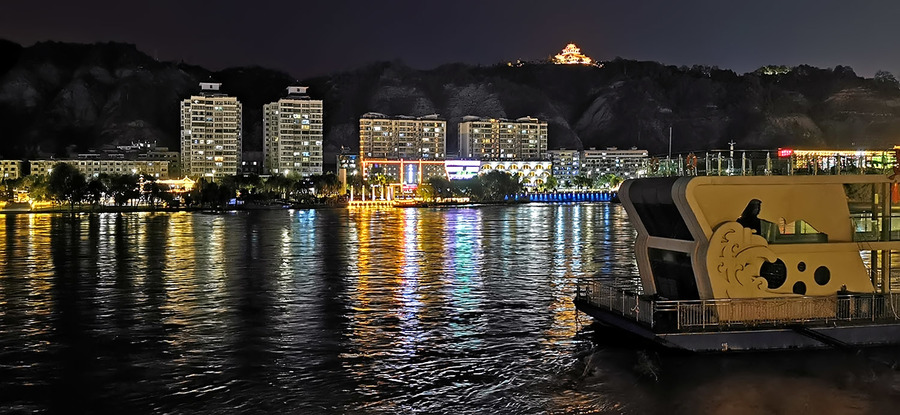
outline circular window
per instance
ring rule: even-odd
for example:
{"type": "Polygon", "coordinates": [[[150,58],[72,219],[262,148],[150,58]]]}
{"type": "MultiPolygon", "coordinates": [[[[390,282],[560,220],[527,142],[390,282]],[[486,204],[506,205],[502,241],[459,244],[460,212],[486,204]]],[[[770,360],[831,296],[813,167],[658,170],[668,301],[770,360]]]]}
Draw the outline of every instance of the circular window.
{"type": "Polygon", "coordinates": [[[769,289],[776,289],[780,287],[785,283],[787,275],[787,270],[784,263],[780,258],[773,263],[766,261],[761,266],[759,275],[766,280],[769,289]]]}
{"type": "Polygon", "coordinates": [[[823,286],[827,284],[830,280],[830,270],[824,266],[819,266],[815,271],[814,276],[815,282],[819,285],[823,286]]]}

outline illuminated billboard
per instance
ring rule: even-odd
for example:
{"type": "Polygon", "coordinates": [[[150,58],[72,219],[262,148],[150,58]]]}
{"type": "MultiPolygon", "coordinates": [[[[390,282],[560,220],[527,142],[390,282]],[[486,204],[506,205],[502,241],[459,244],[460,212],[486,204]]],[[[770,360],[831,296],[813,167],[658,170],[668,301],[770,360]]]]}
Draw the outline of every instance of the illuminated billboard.
{"type": "Polygon", "coordinates": [[[450,180],[463,180],[472,178],[478,175],[481,167],[481,162],[476,160],[447,160],[445,163],[447,173],[450,180]]]}
{"type": "Polygon", "coordinates": [[[419,180],[419,164],[405,164],[403,167],[403,171],[401,183],[406,185],[413,184],[418,184],[419,180]]]}

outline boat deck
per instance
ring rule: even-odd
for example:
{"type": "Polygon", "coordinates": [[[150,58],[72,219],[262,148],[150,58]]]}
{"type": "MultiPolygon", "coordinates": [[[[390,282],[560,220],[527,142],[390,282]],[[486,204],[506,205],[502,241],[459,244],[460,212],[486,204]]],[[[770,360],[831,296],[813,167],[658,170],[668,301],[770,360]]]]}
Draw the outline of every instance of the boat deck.
{"type": "Polygon", "coordinates": [[[677,301],[653,298],[598,282],[579,285],[575,301],[577,309],[606,324],[618,327],[665,346],[694,351],[715,351],[874,346],[900,342],[900,294],[866,294],[850,293],[821,297],[806,296],[750,299],[703,300],[677,301]]]}

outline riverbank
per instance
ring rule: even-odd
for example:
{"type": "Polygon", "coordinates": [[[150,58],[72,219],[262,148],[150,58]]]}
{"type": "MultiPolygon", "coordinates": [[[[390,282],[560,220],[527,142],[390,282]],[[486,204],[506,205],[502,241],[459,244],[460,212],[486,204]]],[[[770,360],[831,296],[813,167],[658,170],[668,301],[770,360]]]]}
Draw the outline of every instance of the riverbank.
{"type": "Polygon", "coordinates": [[[346,204],[339,205],[329,204],[293,204],[289,205],[244,205],[228,206],[220,208],[200,207],[162,207],[140,206],[77,206],[73,208],[66,206],[57,206],[45,208],[31,209],[0,209],[0,215],[9,214],[33,214],[56,213],[124,213],[147,212],[153,213],[160,212],[216,212],[239,211],[277,210],[298,209],[344,208],[347,208],[346,204]]]}

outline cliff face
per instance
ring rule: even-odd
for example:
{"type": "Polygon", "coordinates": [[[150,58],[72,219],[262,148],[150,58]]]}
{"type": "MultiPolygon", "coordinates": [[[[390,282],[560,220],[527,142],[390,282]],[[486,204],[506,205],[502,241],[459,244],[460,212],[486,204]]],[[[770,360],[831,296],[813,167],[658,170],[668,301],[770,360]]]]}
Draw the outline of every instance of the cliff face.
{"type": "Polygon", "coordinates": [[[25,48],[10,42],[0,40],[0,156],[11,158],[80,151],[110,143],[151,140],[173,148],[178,148],[179,102],[198,91],[198,82],[212,78],[243,102],[244,150],[262,149],[262,105],[281,96],[285,86],[293,84],[309,85],[311,96],[324,99],[326,162],[343,146],[358,149],[358,117],[368,111],[419,116],[436,113],[448,119],[448,152],[457,149],[457,123],[466,115],[512,118],[532,116],[549,121],[550,148],[639,147],[654,153],[666,152],[671,126],[673,152],[722,148],[733,139],[739,148],[812,147],[848,148],[853,147],[884,148],[893,146],[900,135],[900,89],[856,76],[850,68],[821,69],[801,66],[779,75],[744,74],[704,67],[682,68],[617,59],[600,68],[541,65],[476,67],[453,63],[430,70],[415,70],[397,62],[381,62],[352,71],[298,81],[286,74],[262,68],[234,68],[216,72],[189,65],[155,61],[131,45],[41,43],[25,48]]]}

